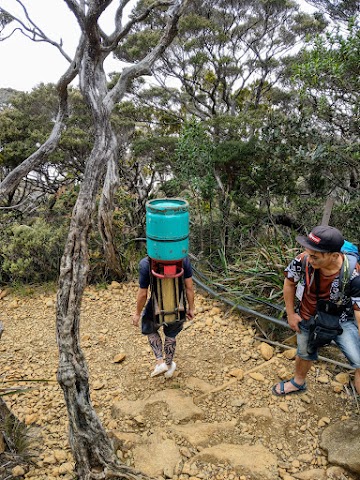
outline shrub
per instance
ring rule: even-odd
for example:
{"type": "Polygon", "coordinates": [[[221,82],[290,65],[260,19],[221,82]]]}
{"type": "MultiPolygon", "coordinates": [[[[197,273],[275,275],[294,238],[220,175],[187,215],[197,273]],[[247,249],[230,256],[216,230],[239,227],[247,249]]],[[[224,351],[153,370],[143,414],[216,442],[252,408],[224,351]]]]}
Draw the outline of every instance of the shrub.
{"type": "Polygon", "coordinates": [[[1,278],[4,282],[6,278],[9,282],[40,283],[55,280],[58,274],[61,257],[63,251],[66,232],[65,227],[55,227],[47,223],[44,219],[38,218],[31,225],[13,224],[7,228],[2,232],[0,246],[0,257],[2,258],[1,271],[1,278]]]}

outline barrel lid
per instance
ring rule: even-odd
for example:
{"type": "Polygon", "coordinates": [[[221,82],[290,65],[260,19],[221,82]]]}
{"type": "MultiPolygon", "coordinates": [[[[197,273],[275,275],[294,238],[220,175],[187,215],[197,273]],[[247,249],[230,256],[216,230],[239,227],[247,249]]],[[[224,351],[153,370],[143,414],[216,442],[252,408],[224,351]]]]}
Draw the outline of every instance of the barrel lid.
{"type": "Polygon", "coordinates": [[[179,198],[164,198],[162,199],[157,199],[151,200],[146,203],[146,207],[147,211],[151,211],[152,212],[157,213],[161,212],[162,213],[178,211],[188,211],[189,205],[187,201],[183,199],[179,198]]]}

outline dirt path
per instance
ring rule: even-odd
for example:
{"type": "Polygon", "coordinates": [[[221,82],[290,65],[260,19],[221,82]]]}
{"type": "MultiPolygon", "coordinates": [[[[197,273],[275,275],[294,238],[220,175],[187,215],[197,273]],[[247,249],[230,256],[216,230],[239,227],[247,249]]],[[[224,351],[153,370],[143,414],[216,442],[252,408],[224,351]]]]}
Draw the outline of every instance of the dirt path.
{"type": "MultiPolygon", "coordinates": [[[[289,377],[293,370],[293,360],[286,358],[282,352],[260,344],[254,340],[255,331],[236,314],[222,309],[216,301],[196,292],[196,320],[179,335],[176,357],[177,369],[173,378],[167,380],[163,377],[149,378],[154,362],[146,339],[130,323],[135,303],[136,284],[114,285],[105,290],[87,288],[82,307],[81,343],[89,365],[92,401],[103,423],[114,439],[118,455],[123,461],[159,478],[170,478],[174,480],[207,479],[212,480],[339,479],[357,480],[354,476],[339,467],[328,465],[326,453],[320,449],[320,436],[325,426],[354,415],[354,401],[334,380],[340,370],[333,366],[319,363],[310,373],[307,393],[282,399],[271,395],[271,386],[280,379],[289,377]],[[114,358],[121,353],[126,357],[122,362],[116,363],[114,358]],[[210,392],[230,381],[226,388],[210,392]]],[[[31,296],[16,297],[11,294],[0,300],[0,319],[4,324],[5,330],[0,343],[1,387],[12,385],[27,385],[33,389],[24,394],[7,397],[7,403],[18,417],[34,427],[37,436],[35,465],[21,473],[21,466],[16,473],[35,480],[72,479],[73,465],[67,438],[67,416],[61,390],[56,382],[57,352],[55,337],[55,294],[45,295],[35,291],[31,296]],[[34,380],[50,380],[46,382],[21,384],[18,380],[34,380]]]]}

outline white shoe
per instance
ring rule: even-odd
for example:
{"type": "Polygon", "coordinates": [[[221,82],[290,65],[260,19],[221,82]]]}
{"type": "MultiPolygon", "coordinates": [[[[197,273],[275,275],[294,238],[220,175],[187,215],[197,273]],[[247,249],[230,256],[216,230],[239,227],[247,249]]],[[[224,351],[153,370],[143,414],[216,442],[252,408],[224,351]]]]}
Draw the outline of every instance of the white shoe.
{"type": "Polygon", "coordinates": [[[151,372],[151,377],[154,377],[159,375],[165,372],[167,372],[168,368],[168,367],[164,361],[163,363],[159,364],[156,365],[152,373],[151,372]]]}
{"type": "Polygon", "coordinates": [[[176,369],[176,363],[174,362],[172,362],[170,368],[169,367],[167,371],[166,371],[164,376],[167,378],[171,378],[173,375],[176,369]]]}

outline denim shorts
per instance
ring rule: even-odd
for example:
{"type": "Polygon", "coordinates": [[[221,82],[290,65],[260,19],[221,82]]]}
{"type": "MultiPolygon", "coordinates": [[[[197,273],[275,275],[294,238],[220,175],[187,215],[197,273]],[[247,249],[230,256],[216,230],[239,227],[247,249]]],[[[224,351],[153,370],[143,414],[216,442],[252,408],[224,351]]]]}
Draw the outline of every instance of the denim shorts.
{"type": "MultiPolygon", "coordinates": [[[[352,368],[356,369],[360,369],[360,340],[359,331],[357,325],[354,321],[348,321],[340,323],[344,332],[333,340],[338,346],[349,362],[352,368]]],[[[299,327],[302,333],[297,333],[297,354],[301,359],[314,361],[318,359],[318,351],[310,355],[307,352],[307,346],[309,334],[308,322],[303,320],[299,323],[299,327]]]]}

